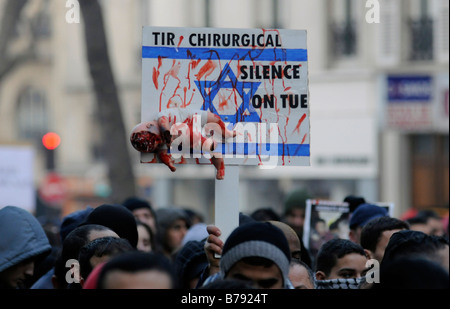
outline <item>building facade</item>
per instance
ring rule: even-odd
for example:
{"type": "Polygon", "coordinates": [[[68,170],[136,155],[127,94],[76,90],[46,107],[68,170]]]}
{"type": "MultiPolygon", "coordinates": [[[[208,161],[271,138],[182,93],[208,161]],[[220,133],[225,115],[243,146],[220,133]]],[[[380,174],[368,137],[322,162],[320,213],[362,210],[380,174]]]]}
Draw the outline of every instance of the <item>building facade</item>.
{"type": "MultiPolygon", "coordinates": [[[[248,214],[259,207],[271,207],[282,214],[284,197],[295,188],[307,188],[314,197],[340,201],[348,194],[364,196],[368,201],[394,203],[397,217],[410,207],[423,208],[448,206],[448,80],[449,46],[448,35],[449,5],[447,0],[381,0],[377,1],[347,0],[109,0],[101,1],[111,60],[120,97],[125,124],[128,129],[140,122],[141,86],[141,38],[143,26],[307,29],[308,50],[311,139],[311,167],[280,167],[270,170],[244,166],[240,168],[240,209],[248,214]]],[[[96,106],[86,59],[82,16],[78,22],[68,23],[67,16],[73,1],[29,0],[23,11],[17,32],[9,48],[10,54],[21,54],[32,42],[36,57],[17,66],[0,83],[0,144],[10,144],[19,141],[29,143],[36,151],[34,182],[38,187],[46,175],[46,154],[39,140],[45,132],[56,131],[61,137],[61,145],[55,150],[55,170],[66,179],[67,193],[62,212],[69,212],[87,203],[96,204],[108,199],[108,182],[100,149],[96,106]]],[[[172,174],[165,166],[139,163],[139,154],[130,147],[140,195],[154,203],[155,207],[174,205],[196,209],[212,221],[214,200],[214,173],[211,166],[183,166],[172,174]]]]}

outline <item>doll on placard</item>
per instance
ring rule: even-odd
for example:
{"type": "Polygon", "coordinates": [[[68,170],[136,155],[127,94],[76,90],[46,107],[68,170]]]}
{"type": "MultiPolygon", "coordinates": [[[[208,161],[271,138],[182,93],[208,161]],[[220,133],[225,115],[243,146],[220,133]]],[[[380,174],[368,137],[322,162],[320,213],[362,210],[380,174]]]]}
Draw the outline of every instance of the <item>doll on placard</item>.
{"type": "MultiPolygon", "coordinates": [[[[213,138],[206,138],[201,135],[201,130],[194,130],[194,117],[199,117],[202,128],[209,124],[215,124],[219,126],[222,134],[222,139],[236,136],[236,132],[227,129],[225,124],[220,117],[208,111],[202,110],[193,110],[186,108],[169,108],[158,113],[155,120],[140,123],[133,128],[130,138],[131,143],[134,148],[140,152],[145,153],[155,153],[161,162],[168,166],[171,171],[175,172],[174,160],[168,151],[172,143],[179,135],[171,134],[174,132],[180,133],[177,127],[181,124],[186,124],[189,129],[190,144],[191,150],[199,146],[202,150],[214,151],[217,144],[213,138]],[[201,141],[200,145],[196,142],[201,141]]],[[[224,162],[222,156],[213,153],[210,160],[217,170],[215,178],[220,180],[224,178],[225,172],[224,162]]]]}

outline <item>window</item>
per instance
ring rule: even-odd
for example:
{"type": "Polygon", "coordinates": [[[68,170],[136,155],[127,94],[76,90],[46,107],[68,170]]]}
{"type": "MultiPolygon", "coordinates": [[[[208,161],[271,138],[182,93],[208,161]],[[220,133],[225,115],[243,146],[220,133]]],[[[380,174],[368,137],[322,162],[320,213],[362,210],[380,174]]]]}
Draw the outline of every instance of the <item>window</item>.
{"type": "Polygon", "coordinates": [[[20,139],[24,139],[39,142],[42,137],[48,130],[48,125],[49,121],[46,93],[42,90],[31,87],[27,87],[19,94],[16,113],[17,121],[16,120],[18,136],[20,139]]]}
{"type": "Polygon", "coordinates": [[[433,20],[430,13],[429,0],[410,0],[410,14],[407,23],[410,39],[409,59],[413,61],[424,61],[433,60],[433,20]]]}
{"type": "Polygon", "coordinates": [[[357,52],[357,24],[355,16],[356,14],[356,8],[354,0],[333,0],[330,2],[331,6],[331,21],[329,26],[330,28],[330,45],[332,58],[337,59],[343,59],[356,56],[357,52]]]}

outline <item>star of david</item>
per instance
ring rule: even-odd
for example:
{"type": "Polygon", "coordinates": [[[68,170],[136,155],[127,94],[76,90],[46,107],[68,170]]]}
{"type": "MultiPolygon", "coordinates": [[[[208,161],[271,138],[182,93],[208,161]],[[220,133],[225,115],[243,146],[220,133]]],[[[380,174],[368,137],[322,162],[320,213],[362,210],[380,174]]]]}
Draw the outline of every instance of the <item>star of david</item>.
{"type": "Polygon", "coordinates": [[[261,83],[262,82],[246,82],[238,81],[235,75],[227,63],[220,74],[219,78],[214,81],[194,81],[204,99],[202,110],[208,110],[219,116],[224,122],[228,122],[234,125],[239,122],[262,122],[254,107],[252,106],[251,101],[261,83]],[[213,100],[221,89],[235,89],[242,99],[242,102],[234,114],[220,114],[213,104],[213,100]]]}

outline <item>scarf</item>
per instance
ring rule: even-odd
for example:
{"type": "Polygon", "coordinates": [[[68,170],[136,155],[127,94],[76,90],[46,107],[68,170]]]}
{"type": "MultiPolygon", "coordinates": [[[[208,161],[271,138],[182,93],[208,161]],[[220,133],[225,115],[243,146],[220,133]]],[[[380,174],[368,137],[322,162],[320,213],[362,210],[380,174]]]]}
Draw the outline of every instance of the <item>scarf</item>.
{"type": "Polygon", "coordinates": [[[359,286],[362,280],[361,276],[360,278],[338,279],[320,280],[316,280],[316,289],[359,289],[359,286]]]}

